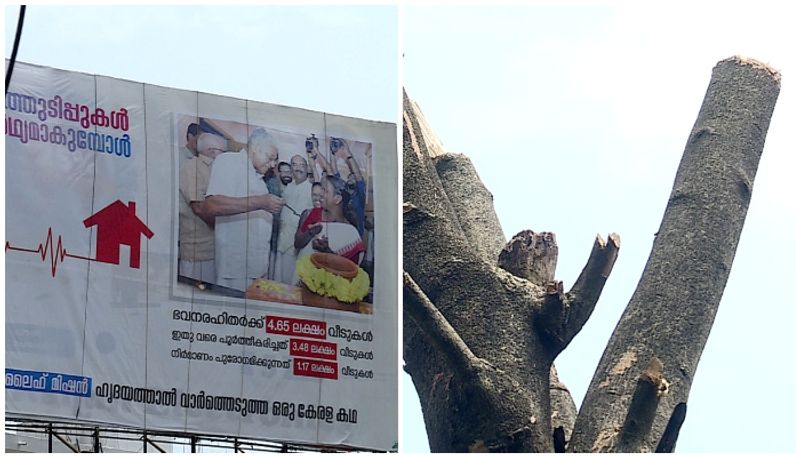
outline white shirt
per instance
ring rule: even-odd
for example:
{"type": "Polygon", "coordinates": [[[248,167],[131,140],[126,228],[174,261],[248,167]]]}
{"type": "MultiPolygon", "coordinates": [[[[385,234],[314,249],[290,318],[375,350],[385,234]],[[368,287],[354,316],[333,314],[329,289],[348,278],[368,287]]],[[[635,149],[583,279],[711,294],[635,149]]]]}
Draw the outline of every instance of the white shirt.
{"type": "Polygon", "coordinates": [[[305,210],[313,207],[313,202],[311,196],[312,183],[307,179],[297,185],[294,180],[285,186],[282,196],[286,204],[283,208],[280,215],[280,227],[277,248],[278,252],[286,253],[289,252],[294,253],[294,237],[299,224],[300,215],[305,210]],[[294,209],[298,214],[291,211],[288,207],[294,209]]]}
{"type": "MultiPolygon", "coordinates": [[[[227,216],[217,216],[215,220],[215,259],[217,276],[221,278],[257,278],[267,273],[269,258],[269,250],[272,228],[273,215],[263,209],[249,212],[227,216]]],[[[206,196],[219,195],[233,197],[242,197],[262,195],[269,193],[261,176],[255,169],[249,159],[246,150],[238,152],[229,152],[221,154],[214,160],[206,196]]]]}

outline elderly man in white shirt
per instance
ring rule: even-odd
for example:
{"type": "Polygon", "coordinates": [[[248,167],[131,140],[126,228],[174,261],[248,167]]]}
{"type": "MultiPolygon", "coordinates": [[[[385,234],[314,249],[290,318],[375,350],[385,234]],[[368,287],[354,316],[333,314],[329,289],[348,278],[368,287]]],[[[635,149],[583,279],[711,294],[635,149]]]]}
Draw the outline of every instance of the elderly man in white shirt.
{"type": "Polygon", "coordinates": [[[312,208],[313,204],[312,197],[312,184],[308,177],[308,165],[305,159],[300,155],[296,155],[291,158],[292,176],[292,181],[285,186],[282,196],[286,202],[280,214],[280,228],[278,237],[275,276],[276,280],[285,283],[291,283],[295,273],[295,264],[297,256],[294,241],[301,214],[307,209],[312,208]]]}
{"type": "Polygon", "coordinates": [[[206,194],[207,211],[215,217],[215,254],[216,284],[242,291],[256,279],[267,274],[269,263],[269,249],[272,230],[273,215],[281,212],[285,201],[279,197],[269,194],[262,179],[270,168],[274,168],[278,157],[278,149],[272,136],[263,129],[258,128],[251,133],[245,150],[220,154],[214,161],[206,194]]]}

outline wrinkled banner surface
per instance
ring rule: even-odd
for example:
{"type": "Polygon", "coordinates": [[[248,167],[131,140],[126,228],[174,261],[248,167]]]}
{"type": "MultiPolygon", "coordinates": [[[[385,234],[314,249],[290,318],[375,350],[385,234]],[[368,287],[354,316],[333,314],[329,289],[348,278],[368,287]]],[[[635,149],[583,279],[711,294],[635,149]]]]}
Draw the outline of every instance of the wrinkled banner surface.
{"type": "MultiPolygon", "coordinates": [[[[17,63],[5,103],[6,189],[6,414],[13,416],[66,419],[160,430],[224,435],[303,443],[343,445],[389,450],[397,441],[397,170],[395,125],[17,63]],[[251,283],[245,292],[184,276],[179,270],[180,208],[184,203],[179,187],[181,167],[192,156],[186,150],[187,126],[196,122],[203,132],[224,138],[226,154],[234,154],[254,130],[262,128],[278,140],[279,161],[292,163],[296,155],[311,161],[304,142],[312,132],[319,141],[319,153],[335,164],[342,181],[357,179],[352,167],[360,168],[362,204],[358,261],[370,274],[370,293],[355,305],[330,306],[330,301],[308,302],[299,283],[265,273],[259,290],[251,283]]],[[[316,162],[314,180],[324,170],[316,162]]]]}

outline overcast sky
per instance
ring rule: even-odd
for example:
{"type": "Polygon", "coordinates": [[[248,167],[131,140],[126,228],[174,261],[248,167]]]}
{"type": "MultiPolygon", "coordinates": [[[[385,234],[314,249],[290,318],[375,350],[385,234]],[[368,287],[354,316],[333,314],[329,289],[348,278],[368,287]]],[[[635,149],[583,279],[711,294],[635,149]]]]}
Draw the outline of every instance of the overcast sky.
{"type": "MultiPolygon", "coordinates": [[[[523,229],[555,231],[559,247],[558,277],[570,288],[586,262],[596,233],[619,232],[622,242],[619,258],[591,319],[555,364],[578,404],[584,395],[605,346],[639,280],[661,220],[680,159],[717,61],[738,54],[758,58],[783,72],[782,91],[775,108],[742,237],[715,324],[696,374],[677,450],[683,452],[793,452],[796,448],[796,213],[800,62],[797,15],[775,3],[759,2],[745,9],[726,5],[708,6],[692,1],[691,6],[658,8],[585,6],[441,7],[409,6],[401,9],[404,85],[449,151],[468,154],[491,193],[507,239],[523,229]]],[[[412,382],[404,375],[404,451],[428,451],[425,432],[412,382]]]]}
{"type": "MultiPolygon", "coordinates": [[[[167,86],[376,120],[395,122],[397,117],[398,49],[397,7],[386,5],[344,7],[338,6],[249,6],[227,7],[203,6],[164,7],[156,6],[71,6],[49,7],[32,5],[27,10],[18,60],[37,64],[167,86]]],[[[5,7],[5,56],[10,58],[19,6],[5,7]]]]}

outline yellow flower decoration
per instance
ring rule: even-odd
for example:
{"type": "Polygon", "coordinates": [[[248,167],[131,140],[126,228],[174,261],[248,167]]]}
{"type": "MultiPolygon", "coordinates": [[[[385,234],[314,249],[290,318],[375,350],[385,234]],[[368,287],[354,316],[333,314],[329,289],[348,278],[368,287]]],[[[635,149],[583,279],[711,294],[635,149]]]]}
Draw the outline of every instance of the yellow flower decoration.
{"type": "Polygon", "coordinates": [[[312,263],[310,254],[299,258],[296,264],[297,274],[309,290],[323,296],[333,297],[342,302],[353,303],[361,300],[369,293],[369,277],[367,273],[359,267],[356,275],[352,281],[317,267],[312,263]]]}
{"type": "Polygon", "coordinates": [[[263,290],[268,293],[271,292],[281,292],[282,290],[281,286],[275,282],[262,279],[255,279],[255,286],[259,289],[263,290]]]}

